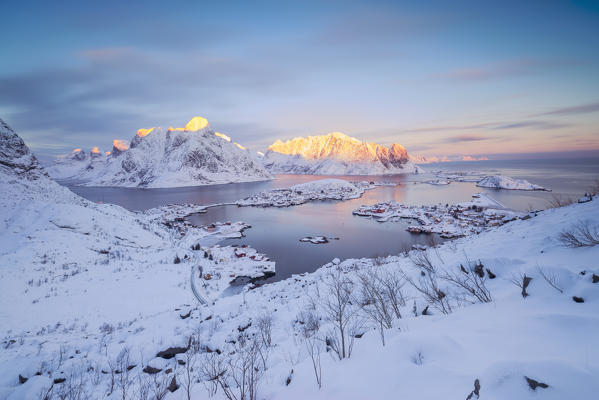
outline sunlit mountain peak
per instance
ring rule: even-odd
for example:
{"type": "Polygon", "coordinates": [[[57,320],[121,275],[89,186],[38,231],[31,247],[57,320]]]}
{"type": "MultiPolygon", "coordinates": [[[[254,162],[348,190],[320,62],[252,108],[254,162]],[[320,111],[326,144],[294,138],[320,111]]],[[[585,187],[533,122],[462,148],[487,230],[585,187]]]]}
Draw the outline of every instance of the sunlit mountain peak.
{"type": "Polygon", "coordinates": [[[153,127],[148,129],[143,129],[143,128],[138,130],[137,132],[137,136],[141,137],[145,137],[146,136],[150,133],[156,128],[153,127]]]}
{"type": "Polygon", "coordinates": [[[209,125],[208,121],[204,118],[197,116],[193,118],[186,124],[186,125],[184,129],[186,131],[197,131],[201,130],[205,128],[209,125]]]}
{"type": "Polygon", "coordinates": [[[112,152],[113,154],[117,154],[121,152],[123,152],[129,149],[129,143],[126,141],[118,139],[114,139],[116,140],[113,140],[113,148],[112,152]]]}
{"type": "Polygon", "coordinates": [[[231,142],[231,138],[228,136],[224,134],[219,132],[215,132],[214,134],[219,137],[220,137],[229,142],[231,142]]]}

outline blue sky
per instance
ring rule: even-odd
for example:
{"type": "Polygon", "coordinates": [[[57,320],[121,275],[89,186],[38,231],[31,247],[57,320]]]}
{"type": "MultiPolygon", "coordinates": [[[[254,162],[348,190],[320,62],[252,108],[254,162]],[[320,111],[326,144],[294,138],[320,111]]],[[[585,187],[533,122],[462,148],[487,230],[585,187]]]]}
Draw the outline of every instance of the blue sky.
{"type": "Polygon", "coordinates": [[[210,2],[192,1],[126,2],[4,1],[0,29],[0,116],[13,126],[38,154],[57,154],[77,147],[110,149],[112,138],[130,139],[137,129],[155,126],[182,126],[195,115],[206,117],[217,130],[254,149],[262,150],[275,140],[339,131],[361,139],[386,144],[399,141],[411,152],[434,156],[490,156],[494,154],[599,150],[599,2],[526,1],[434,1],[426,2],[356,1],[210,2]]]}

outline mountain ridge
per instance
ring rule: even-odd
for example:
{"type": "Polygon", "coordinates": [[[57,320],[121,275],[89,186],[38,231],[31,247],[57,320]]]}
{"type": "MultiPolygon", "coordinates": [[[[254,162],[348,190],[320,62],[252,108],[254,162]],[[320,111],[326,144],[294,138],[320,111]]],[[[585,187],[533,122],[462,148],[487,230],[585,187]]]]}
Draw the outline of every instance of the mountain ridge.
{"type": "Polygon", "coordinates": [[[286,141],[277,140],[269,147],[262,161],[267,169],[273,173],[291,173],[325,175],[377,175],[411,173],[418,173],[418,168],[411,161],[406,149],[398,143],[394,143],[387,147],[371,142],[365,142],[340,132],[333,132],[326,135],[301,137],[297,137],[286,141]]]}
{"type": "Polygon", "coordinates": [[[272,179],[271,175],[249,151],[226,136],[213,131],[207,120],[201,117],[195,117],[183,128],[171,128],[165,130],[159,127],[138,130],[130,141],[114,139],[112,151],[106,154],[100,153],[94,158],[77,149],[69,156],[48,168],[50,175],[56,179],[86,186],[114,186],[156,188],[178,187],[237,182],[255,181],[272,179]]]}

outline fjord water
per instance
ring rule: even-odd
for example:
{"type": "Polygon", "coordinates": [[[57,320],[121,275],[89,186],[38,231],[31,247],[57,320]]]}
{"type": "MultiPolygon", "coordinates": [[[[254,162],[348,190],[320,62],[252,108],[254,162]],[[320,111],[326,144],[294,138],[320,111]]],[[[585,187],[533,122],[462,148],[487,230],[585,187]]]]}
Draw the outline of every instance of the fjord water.
{"type": "MultiPolygon", "coordinates": [[[[391,223],[379,223],[374,220],[352,215],[352,211],[361,205],[387,201],[394,201],[410,205],[450,204],[470,200],[473,193],[484,192],[508,207],[518,210],[543,209],[554,196],[565,198],[579,198],[599,177],[599,159],[574,159],[570,160],[519,160],[429,164],[424,166],[426,171],[481,171],[487,174],[499,174],[528,180],[552,190],[548,192],[515,191],[480,188],[469,182],[438,186],[422,183],[435,177],[431,174],[380,176],[341,176],[336,178],[348,180],[392,181],[400,184],[394,187],[381,187],[368,191],[361,198],[342,202],[336,201],[315,202],[287,208],[238,207],[230,205],[210,208],[206,214],[194,214],[188,218],[192,223],[201,225],[219,221],[245,221],[252,226],[241,239],[224,240],[221,244],[246,244],[264,253],[276,263],[277,274],[273,279],[284,279],[294,274],[312,271],[335,258],[343,259],[391,255],[410,249],[414,243],[427,244],[432,240],[441,241],[438,236],[410,234],[405,230],[409,222],[391,223]],[[326,244],[315,244],[299,242],[302,237],[319,235],[338,238],[326,244]]],[[[72,187],[73,191],[91,200],[118,204],[133,211],[174,203],[211,204],[233,202],[257,192],[330,177],[298,175],[280,175],[273,181],[167,189],[72,187]]]]}

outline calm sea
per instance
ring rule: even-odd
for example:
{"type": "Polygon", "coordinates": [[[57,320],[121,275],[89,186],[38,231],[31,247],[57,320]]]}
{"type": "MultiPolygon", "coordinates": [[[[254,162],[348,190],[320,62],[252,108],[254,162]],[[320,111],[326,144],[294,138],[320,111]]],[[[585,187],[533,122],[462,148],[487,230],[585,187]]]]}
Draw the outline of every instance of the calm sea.
{"type": "MultiPolygon", "coordinates": [[[[310,203],[288,208],[265,208],[226,206],[210,208],[207,213],[189,216],[190,221],[197,224],[206,224],[218,221],[244,221],[252,225],[241,239],[226,240],[221,244],[246,244],[264,253],[276,262],[276,280],[286,278],[293,274],[312,271],[336,257],[342,259],[391,255],[409,249],[414,243],[428,244],[431,236],[410,234],[405,229],[409,223],[379,223],[374,220],[352,215],[352,211],[362,204],[372,204],[383,201],[395,201],[411,205],[419,205],[468,201],[474,193],[485,192],[506,206],[518,210],[545,209],[553,197],[578,198],[599,179],[599,158],[488,161],[443,163],[422,165],[426,171],[479,171],[489,174],[500,174],[528,180],[552,190],[551,192],[527,192],[477,188],[474,183],[452,183],[442,187],[421,183],[434,178],[432,174],[381,176],[341,176],[336,178],[352,181],[361,180],[384,180],[400,183],[395,187],[380,187],[367,192],[362,198],[343,202],[330,201],[310,203]],[[302,237],[317,235],[339,238],[327,244],[315,244],[299,242],[302,237]]],[[[280,175],[274,181],[183,188],[161,189],[71,187],[74,192],[93,201],[118,204],[131,210],[142,210],[162,205],[177,203],[213,204],[235,201],[256,192],[329,177],[297,175],[280,175]]]]}

